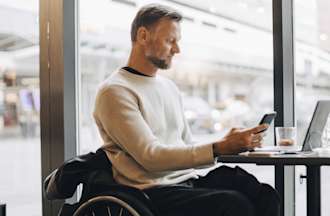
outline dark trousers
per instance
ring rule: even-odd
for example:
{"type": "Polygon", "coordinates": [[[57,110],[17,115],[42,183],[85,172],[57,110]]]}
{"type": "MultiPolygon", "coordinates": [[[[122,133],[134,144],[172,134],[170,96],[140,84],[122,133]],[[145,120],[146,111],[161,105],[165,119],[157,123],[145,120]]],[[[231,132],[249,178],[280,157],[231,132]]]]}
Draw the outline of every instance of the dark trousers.
{"type": "Polygon", "coordinates": [[[189,180],[180,184],[151,188],[144,190],[158,209],[162,216],[278,216],[280,211],[280,201],[278,193],[270,186],[259,182],[254,176],[237,166],[234,168],[222,166],[210,172],[207,176],[192,180],[189,180]]]}

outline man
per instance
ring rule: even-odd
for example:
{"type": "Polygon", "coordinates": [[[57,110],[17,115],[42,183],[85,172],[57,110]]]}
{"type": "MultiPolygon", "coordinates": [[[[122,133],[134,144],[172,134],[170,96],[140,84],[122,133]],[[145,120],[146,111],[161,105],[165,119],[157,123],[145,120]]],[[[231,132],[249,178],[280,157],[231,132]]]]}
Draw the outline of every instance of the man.
{"type": "Polygon", "coordinates": [[[94,116],[104,142],[103,148],[106,152],[113,165],[114,178],[118,183],[138,188],[145,191],[162,214],[170,216],[220,215],[233,216],[274,216],[279,214],[279,199],[275,190],[268,185],[259,183],[257,179],[239,167],[231,168],[216,163],[215,157],[227,154],[234,154],[248,150],[261,145],[262,133],[257,133],[267,129],[267,124],[247,129],[232,129],[225,137],[212,143],[193,143],[190,131],[184,116],[181,99],[179,91],[173,82],[157,74],[158,69],[166,69],[170,67],[173,56],[180,52],[178,42],[180,38],[180,23],[182,16],[173,9],[163,6],[151,4],[141,8],[133,21],[131,31],[132,48],[127,65],[115,73],[102,84],[96,99],[94,116]]]}

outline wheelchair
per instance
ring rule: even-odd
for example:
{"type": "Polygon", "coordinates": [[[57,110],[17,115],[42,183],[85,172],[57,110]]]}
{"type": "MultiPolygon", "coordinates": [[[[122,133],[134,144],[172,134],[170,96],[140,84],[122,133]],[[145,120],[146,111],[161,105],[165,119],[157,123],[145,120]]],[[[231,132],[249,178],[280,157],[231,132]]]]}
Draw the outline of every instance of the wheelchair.
{"type": "Polygon", "coordinates": [[[58,215],[61,216],[160,216],[148,196],[142,191],[138,189],[118,184],[114,180],[112,172],[112,166],[105,153],[101,148],[94,153],[90,153],[78,156],[72,159],[67,161],[61,166],[50,174],[44,181],[44,195],[49,200],[53,200],[66,199],[72,197],[76,190],[78,185],[82,184],[83,188],[81,197],[77,203],[72,204],[64,203],[58,215]]]}

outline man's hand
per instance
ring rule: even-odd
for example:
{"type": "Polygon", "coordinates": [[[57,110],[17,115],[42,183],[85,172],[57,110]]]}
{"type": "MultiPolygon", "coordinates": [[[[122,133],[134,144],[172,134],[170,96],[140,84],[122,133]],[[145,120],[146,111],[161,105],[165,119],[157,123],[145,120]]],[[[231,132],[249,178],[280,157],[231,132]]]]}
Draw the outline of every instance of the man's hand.
{"type": "Polygon", "coordinates": [[[213,145],[214,155],[235,154],[253,149],[256,147],[260,147],[263,139],[263,133],[258,133],[268,128],[269,126],[268,124],[264,124],[253,128],[244,129],[238,128],[233,128],[223,139],[219,141],[214,143],[213,145]]]}

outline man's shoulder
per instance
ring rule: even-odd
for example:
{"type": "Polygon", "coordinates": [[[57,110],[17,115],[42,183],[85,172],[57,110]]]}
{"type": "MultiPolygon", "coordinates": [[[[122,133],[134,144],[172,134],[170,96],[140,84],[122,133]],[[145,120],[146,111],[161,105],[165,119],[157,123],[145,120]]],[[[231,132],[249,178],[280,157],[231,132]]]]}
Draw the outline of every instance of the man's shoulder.
{"type": "Polygon", "coordinates": [[[123,74],[121,70],[121,69],[114,71],[113,73],[102,82],[99,84],[98,88],[98,92],[103,92],[103,91],[122,87],[122,88],[126,87],[127,89],[130,85],[130,83],[129,79],[125,76],[123,74]]]}
{"type": "Polygon", "coordinates": [[[115,98],[120,97],[125,97],[129,91],[129,90],[117,76],[118,76],[115,71],[113,74],[112,74],[103,81],[103,82],[98,85],[96,93],[96,102],[105,99],[103,98],[107,98],[111,97],[112,100],[115,100],[115,98]]]}
{"type": "Polygon", "coordinates": [[[118,69],[114,71],[113,71],[110,76],[107,77],[101,84],[101,86],[110,85],[116,84],[123,83],[127,82],[128,80],[126,76],[125,77],[123,72],[122,74],[122,69],[118,69]]]}

